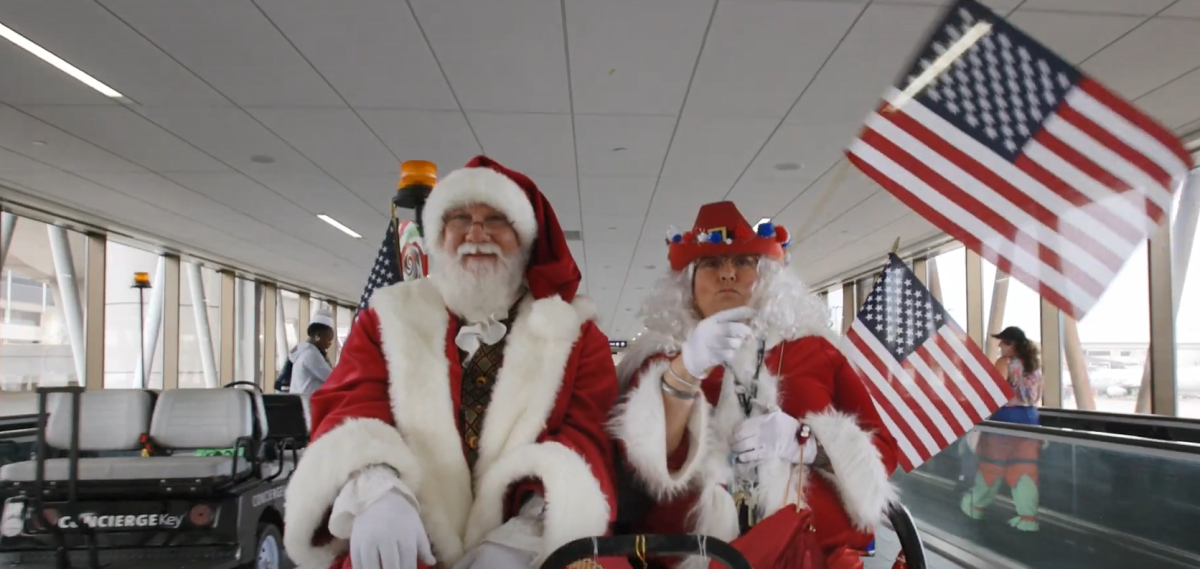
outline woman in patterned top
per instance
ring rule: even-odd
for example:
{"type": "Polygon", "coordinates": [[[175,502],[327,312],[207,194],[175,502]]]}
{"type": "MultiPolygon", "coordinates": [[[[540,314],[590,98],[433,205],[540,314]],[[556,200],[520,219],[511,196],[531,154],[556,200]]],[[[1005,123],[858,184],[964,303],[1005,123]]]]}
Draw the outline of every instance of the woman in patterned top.
{"type": "MultiPolygon", "coordinates": [[[[961,506],[963,512],[974,519],[982,519],[988,506],[994,501],[1002,480],[1009,485],[1018,515],[1009,521],[1010,526],[1023,531],[1036,531],[1038,527],[1037,517],[1038,501],[1038,457],[1042,441],[1030,438],[984,433],[979,438],[977,449],[979,464],[974,485],[963,498],[961,506]]],[[[1038,425],[1037,405],[1041,402],[1043,385],[1038,346],[1019,328],[1010,326],[993,336],[999,340],[1001,355],[994,364],[1001,374],[1009,380],[1015,394],[1007,404],[990,417],[990,420],[1032,425],[1038,425]]]]}

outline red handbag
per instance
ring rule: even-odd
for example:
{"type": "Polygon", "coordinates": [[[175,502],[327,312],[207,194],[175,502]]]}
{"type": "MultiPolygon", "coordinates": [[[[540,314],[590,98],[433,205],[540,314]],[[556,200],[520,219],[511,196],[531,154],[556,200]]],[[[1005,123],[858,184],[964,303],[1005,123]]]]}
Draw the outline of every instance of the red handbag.
{"type": "MultiPolygon", "coordinates": [[[[786,506],[757,523],[746,533],[733,541],[731,545],[744,555],[751,566],[757,569],[853,569],[849,567],[830,567],[826,562],[826,558],[816,540],[812,511],[799,505],[800,499],[795,506],[786,506]]],[[[796,494],[799,498],[805,494],[802,473],[796,483],[796,494]]],[[[723,569],[721,563],[712,562],[709,569],[723,569]]]]}

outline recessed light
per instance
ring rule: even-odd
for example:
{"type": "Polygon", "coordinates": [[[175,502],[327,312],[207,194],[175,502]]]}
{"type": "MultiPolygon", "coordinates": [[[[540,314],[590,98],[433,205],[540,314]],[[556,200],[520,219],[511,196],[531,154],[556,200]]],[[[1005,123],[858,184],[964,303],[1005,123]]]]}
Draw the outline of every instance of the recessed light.
{"type": "Polygon", "coordinates": [[[275,162],[275,159],[273,157],[265,155],[254,155],[250,157],[251,162],[262,164],[270,164],[275,162]]]}
{"type": "Polygon", "coordinates": [[[625,147],[616,147],[611,150],[614,152],[618,152],[623,151],[628,149],[625,147]]]}
{"type": "Polygon", "coordinates": [[[779,163],[773,166],[775,169],[781,171],[793,171],[801,169],[803,165],[793,162],[785,162],[783,163],[779,163]]]}
{"type": "Polygon", "coordinates": [[[317,217],[350,236],[357,239],[361,239],[362,236],[348,227],[329,216],[324,214],[318,214],[317,217]]]}
{"type": "Polygon", "coordinates": [[[22,35],[0,23],[0,36],[88,86],[108,97],[115,99],[127,99],[120,93],[40,46],[22,35]]]}
{"type": "Polygon", "coordinates": [[[46,146],[47,143],[44,141],[33,141],[32,144],[34,146],[43,147],[41,146],[46,146]]]}
{"type": "Polygon", "coordinates": [[[644,268],[648,270],[654,270],[656,269],[656,265],[646,265],[644,268]]]}

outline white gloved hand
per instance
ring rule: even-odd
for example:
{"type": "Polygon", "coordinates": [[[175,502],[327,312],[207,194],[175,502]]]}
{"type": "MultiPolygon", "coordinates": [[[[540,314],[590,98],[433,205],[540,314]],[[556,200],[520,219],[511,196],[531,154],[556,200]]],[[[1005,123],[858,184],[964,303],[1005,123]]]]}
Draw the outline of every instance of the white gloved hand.
{"type": "Polygon", "coordinates": [[[416,507],[408,499],[393,491],[388,491],[354,518],[349,545],[352,566],[356,569],[417,569],[418,559],[430,567],[436,564],[428,537],[416,507]]]}
{"type": "Polygon", "coordinates": [[[454,565],[452,569],[530,569],[536,556],[534,553],[491,542],[485,542],[470,551],[454,565]]]}
{"type": "MultiPolygon", "coordinates": [[[[752,417],[744,421],[735,429],[732,446],[732,451],[737,454],[738,461],[745,463],[758,461],[768,458],[778,458],[793,464],[799,464],[808,452],[803,453],[797,437],[797,432],[800,427],[799,421],[782,411],[776,411],[768,414],[752,417]]],[[[816,451],[814,442],[812,455],[815,460],[816,451]]]]}
{"type": "Polygon", "coordinates": [[[692,330],[682,348],[682,357],[685,368],[693,377],[701,379],[707,377],[709,371],[714,367],[729,363],[742,345],[752,334],[751,327],[739,321],[747,320],[753,317],[757,311],[749,307],[740,307],[722,311],[703,320],[692,330]]]}

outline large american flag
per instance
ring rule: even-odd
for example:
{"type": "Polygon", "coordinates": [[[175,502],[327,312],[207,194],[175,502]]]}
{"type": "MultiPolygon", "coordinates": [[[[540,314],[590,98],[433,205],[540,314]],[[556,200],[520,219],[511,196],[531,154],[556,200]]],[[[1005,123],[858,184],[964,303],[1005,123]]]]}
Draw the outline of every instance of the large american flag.
{"type": "Polygon", "coordinates": [[[1124,263],[1169,210],[1174,194],[1192,166],[1191,158],[1173,134],[977,2],[961,0],[948,11],[900,84],[886,93],[881,107],[867,118],[864,129],[847,151],[849,160],[914,211],[1044,297],[1072,317],[1080,320],[1104,293],[1124,263]]]}
{"type": "Polygon", "coordinates": [[[899,257],[893,254],[846,335],[846,352],[861,374],[884,423],[899,445],[901,466],[909,472],[951,444],[1002,406],[1014,395],[1012,389],[979,348],[954,321],[899,257]]]}
{"type": "Polygon", "coordinates": [[[357,311],[363,311],[368,305],[369,301],[375,290],[401,281],[401,273],[398,255],[398,244],[397,221],[394,217],[389,224],[378,254],[367,280],[365,288],[360,299],[357,311]]]}

